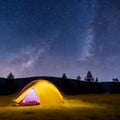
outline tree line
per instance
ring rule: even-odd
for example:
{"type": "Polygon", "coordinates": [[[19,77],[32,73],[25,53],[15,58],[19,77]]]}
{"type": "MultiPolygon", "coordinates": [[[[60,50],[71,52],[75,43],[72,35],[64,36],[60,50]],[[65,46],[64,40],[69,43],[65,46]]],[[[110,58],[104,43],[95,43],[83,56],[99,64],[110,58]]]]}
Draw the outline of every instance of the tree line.
{"type": "MultiPolygon", "coordinates": [[[[89,70],[86,75],[84,79],[83,80],[87,82],[99,82],[99,81],[98,77],[94,78],[91,71],[89,70]]],[[[112,78],[112,81],[115,82],[119,82],[119,79],[117,78],[112,78]]],[[[63,79],[67,79],[67,76],[64,72],[62,76],[63,79]]],[[[77,76],[76,79],[76,80],[80,80],[81,82],[81,79],[82,81],[81,76],[77,76]]]]}
{"type": "MultiPolygon", "coordinates": [[[[86,93],[84,94],[91,93],[105,93],[104,86],[101,81],[100,83],[97,76],[94,80],[94,78],[91,71],[89,70],[86,75],[84,79],[82,81],[81,76],[77,76],[76,79],[75,81],[75,79],[71,79],[67,78],[67,76],[64,72],[62,76],[57,78],[58,77],[45,77],[41,79],[43,79],[50,80],[52,82],[65,93],[72,94],[79,94],[86,93]]],[[[12,73],[8,74],[8,75],[6,79],[3,80],[5,80],[4,85],[0,87],[0,94],[2,94],[3,93],[7,95],[8,94],[14,93],[22,89],[22,88],[30,82],[34,80],[40,79],[42,78],[41,77],[33,79],[31,78],[23,78],[23,80],[19,81],[21,84],[19,84],[17,79],[15,79],[15,75],[14,77],[13,73],[12,73]],[[24,86],[21,86],[22,83],[24,86]],[[29,82],[27,81],[25,80],[29,80],[29,82]]],[[[109,92],[112,93],[120,93],[120,83],[118,79],[119,78],[113,78],[113,82],[109,82],[107,83],[112,83],[111,87],[109,92]]]]}

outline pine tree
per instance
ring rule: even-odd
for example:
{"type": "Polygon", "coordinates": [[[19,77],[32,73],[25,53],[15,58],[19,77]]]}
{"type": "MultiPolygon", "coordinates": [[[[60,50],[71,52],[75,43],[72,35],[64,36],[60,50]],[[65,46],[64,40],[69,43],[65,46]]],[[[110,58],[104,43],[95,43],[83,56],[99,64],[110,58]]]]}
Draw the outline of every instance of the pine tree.
{"type": "Polygon", "coordinates": [[[64,74],[63,72],[62,79],[67,79],[67,77],[65,73],[64,74]]]}
{"type": "Polygon", "coordinates": [[[94,79],[92,75],[91,71],[88,71],[86,76],[85,79],[86,82],[93,82],[94,80],[94,79]]]}
{"type": "Polygon", "coordinates": [[[14,76],[11,72],[7,77],[7,79],[14,79],[14,76]]]}
{"type": "Polygon", "coordinates": [[[111,79],[114,81],[112,82],[119,82],[119,80],[120,79],[116,78],[111,79]]]}
{"type": "Polygon", "coordinates": [[[95,82],[98,82],[99,81],[98,78],[97,76],[95,82]]]}
{"type": "Polygon", "coordinates": [[[6,92],[10,93],[14,93],[16,89],[16,85],[15,81],[14,77],[15,78],[13,74],[11,73],[7,76],[5,86],[8,91],[6,92]]]}
{"type": "Polygon", "coordinates": [[[76,79],[80,81],[81,79],[80,75],[79,77],[78,75],[76,79]]]}

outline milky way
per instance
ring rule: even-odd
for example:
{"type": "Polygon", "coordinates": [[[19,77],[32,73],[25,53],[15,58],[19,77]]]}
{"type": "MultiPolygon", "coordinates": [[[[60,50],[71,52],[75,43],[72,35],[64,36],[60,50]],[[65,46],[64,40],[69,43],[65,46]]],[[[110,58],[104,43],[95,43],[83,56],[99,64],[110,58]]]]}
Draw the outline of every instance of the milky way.
{"type": "Polygon", "coordinates": [[[86,32],[86,34],[83,46],[82,55],[79,57],[84,60],[88,58],[89,57],[93,57],[94,55],[93,46],[95,38],[94,33],[95,35],[94,31],[95,33],[94,28],[94,22],[96,13],[97,5],[97,0],[92,0],[91,3],[91,11],[89,17],[88,22],[87,26],[88,25],[86,32]]]}
{"type": "Polygon", "coordinates": [[[76,78],[77,75],[81,75],[82,79],[83,79],[88,70],[91,70],[95,78],[97,77],[102,81],[112,80],[113,77],[118,77],[120,80],[120,73],[119,75],[120,67],[119,63],[120,55],[119,53],[120,49],[120,0],[33,0],[2,0],[0,3],[0,67],[0,77],[6,77],[9,72],[13,72],[16,77],[43,76],[61,76],[65,72],[69,78],[76,78]]]}

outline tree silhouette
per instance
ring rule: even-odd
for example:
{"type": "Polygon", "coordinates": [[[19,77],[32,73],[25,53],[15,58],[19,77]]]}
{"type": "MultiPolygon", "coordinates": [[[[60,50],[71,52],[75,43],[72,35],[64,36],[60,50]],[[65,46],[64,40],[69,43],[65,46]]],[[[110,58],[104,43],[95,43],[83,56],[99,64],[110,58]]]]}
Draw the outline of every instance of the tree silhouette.
{"type": "Polygon", "coordinates": [[[79,77],[78,75],[76,79],[80,81],[81,79],[80,75],[79,77]]]}
{"type": "Polygon", "coordinates": [[[92,75],[91,71],[88,71],[86,76],[85,79],[86,82],[93,82],[94,80],[94,79],[92,75]]]}
{"type": "Polygon", "coordinates": [[[7,76],[6,80],[5,87],[7,91],[6,94],[14,93],[16,89],[16,85],[15,81],[14,77],[15,78],[13,74],[11,73],[7,76]]]}
{"type": "Polygon", "coordinates": [[[111,93],[120,93],[120,83],[118,79],[119,78],[115,78],[111,79],[113,80],[111,89],[111,93]]]}
{"type": "Polygon", "coordinates": [[[111,79],[114,81],[112,82],[119,82],[119,80],[120,79],[116,78],[111,79]]]}
{"type": "Polygon", "coordinates": [[[64,74],[63,72],[62,79],[67,79],[67,77],[65,73],[64,74]]]}
{"type": "Polygon", "coordinates": [[[7,77],[7,79],[14,79],[14,76],[11,72],[7,77]]]}
{"type": "Polygon", "coordinates": [[[95,82],[99,82],[98,78],[97,76],[95,82]]]}

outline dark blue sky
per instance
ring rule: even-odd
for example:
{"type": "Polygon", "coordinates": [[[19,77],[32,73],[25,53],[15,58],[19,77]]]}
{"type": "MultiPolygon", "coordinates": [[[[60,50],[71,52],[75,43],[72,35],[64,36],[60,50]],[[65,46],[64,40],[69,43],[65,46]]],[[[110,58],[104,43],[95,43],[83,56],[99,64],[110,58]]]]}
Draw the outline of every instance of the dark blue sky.
{"type": "Polygon", "coordinates": [[[119,55],[120,47],[120,0],[0,0],[0,64],[0,77],[6,77],[9,72],[13,72],[16,77],[37,76],[41,75],[52,76],[61,76],[65,72],[69,77],[74,78],[79,74],[84,79],[85,74],[89,70],[91,70],[94,76],[99,78],[102,81],[110,80],[114,77],[120,78],[120,53],[119,55]]]}

